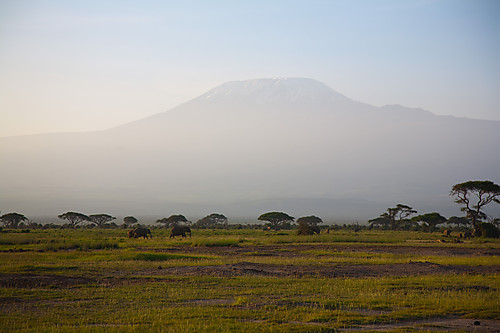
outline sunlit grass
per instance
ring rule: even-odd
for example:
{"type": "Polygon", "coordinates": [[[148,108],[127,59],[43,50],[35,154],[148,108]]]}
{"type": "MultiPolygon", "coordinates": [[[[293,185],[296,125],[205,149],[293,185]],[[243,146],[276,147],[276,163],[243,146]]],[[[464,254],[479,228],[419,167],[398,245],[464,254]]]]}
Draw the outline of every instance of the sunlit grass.
{"type": "Polygon", "coordinates": [[[133,284],[110,286],[89,285],[73,289],[22,289],[18,294],[7,288],[0,289],[0,296],[29,300],[22,308],[13,309],[9,315],[0,314],[4,327],[12,330],[24,327],[34,330],[53,327],[55,322],[64,324],[65,330],[70,330],[77,325],[83,330],[114,327],[130,329],[138,328],[152,330],[156,327],[165,329],[174,324],[192,331],[199,329],[210,332],[216,332],[225,327],[229,331],[243,329],[251,321],[255,330],[271,330],[280,325],[303,330],[312,323],[331,329],[347,326],[379,323],[454,315],[469,318],[500,319],[499,282],[497,276],[464,276],[447,275],[438,277],[366,278],[356,279],[239,277],[231,278],[196,277],[163,277],[169,281],[156,280],[133,284]]]}
{"type": "Polygon", "coordinates": [[[355,278],[238,276],[234,277],[170,276],[158,268],[186,266],[227,265],[243,262],[279,265],[378,265],[417,262],[428,262],[444,265],[500,265],[500,256],[466,255],[446,256],[405,253],[370,252],[370,246],[446,247],[499,248],[500,244],[496,239],[486,242],[470,241],[461,244],[435,243],[442,235],[425,233],[362,231],[358,233],[343,231],[311,236],[297,236],[293,231],[265,232],[261,230],[193,230],[193,238],[169,239],[167,229],[154,229],[152,239],[128,239],[125,230],[37,230],[30,233],[0,233],[0,257],[0,273],[38,276],[87,277],[90,282],[66,287],[0,287],[0,303],[5,311],[0,311],[0,332],[138,332],[148,331],[183,332],[240,332],[245,331],[290,332],[333,331],[337,329],[409,320],[455,316],[461,318],[500,319],[500,277],[496,275],[456,275],[355,278]],[[111,244],[111,247],[101,246],[83,248],[59,246],[65,244],[111,244]],[[349,245],[356,246],[356,251],[335,250],[335,245],[349,245]]]}
{"type": "Polygon", "coordinates": [[[240,244],[245,242],[245,240],[243,239],[227,238],[216,238],[210,237],[208,238],[199,238],[195,240],[192,241],[191,245],[194,246],[239,246],[240,244]]]}

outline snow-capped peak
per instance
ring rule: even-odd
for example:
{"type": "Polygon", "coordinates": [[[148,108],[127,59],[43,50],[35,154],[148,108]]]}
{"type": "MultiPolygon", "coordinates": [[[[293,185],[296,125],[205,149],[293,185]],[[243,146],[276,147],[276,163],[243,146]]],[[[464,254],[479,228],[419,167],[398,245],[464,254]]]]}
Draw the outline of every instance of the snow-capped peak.
{"type": "Polygon", "coordinates": [[[344,100],[348,100],[346,97],[336,92],[323,83],[312,79],[302,78],[273,78],[269,79],[260,79],[241,81],[233,81],[225,83],[211,90],[199,98],[202,99],[211,100],[218,99],[233,99],[246,100],[261,104],[268,103],[284,102],[303,103],[318,103],[344,100]]]}

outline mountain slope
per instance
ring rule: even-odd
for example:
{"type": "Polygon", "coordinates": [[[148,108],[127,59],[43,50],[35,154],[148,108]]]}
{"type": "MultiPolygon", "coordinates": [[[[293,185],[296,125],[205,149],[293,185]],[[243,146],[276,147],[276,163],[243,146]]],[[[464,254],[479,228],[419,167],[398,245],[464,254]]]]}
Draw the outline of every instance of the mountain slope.
{"type": "Polygon", "coordinates": [[[186,214],[207,214],[218,209],[234,214],[256,216],[272,202],[296,215],[315,212],[323,216],[362,219],[378,215],[390,205],[403,202],[421,210],[438,210],[444,213],[460,214],[448,194],[452,184],[471,179],[489,179],[499,183],[500,158],[495,146],[500,140],[500,122],[475,120],[438,116],[423,110],[394,106],[376,107],[353,101],[314,80],[297,78],[293,79],[270,79],[229,82],[175,108],[142,120],[99,132],[71,134],[52,134],[0,139],[0,178],[2,211],[7,209],[27,212],[53,214],[65,210],[92,212],[106,211],[116,214],[140,214],[167,215],[183,208],[186,214]]]}

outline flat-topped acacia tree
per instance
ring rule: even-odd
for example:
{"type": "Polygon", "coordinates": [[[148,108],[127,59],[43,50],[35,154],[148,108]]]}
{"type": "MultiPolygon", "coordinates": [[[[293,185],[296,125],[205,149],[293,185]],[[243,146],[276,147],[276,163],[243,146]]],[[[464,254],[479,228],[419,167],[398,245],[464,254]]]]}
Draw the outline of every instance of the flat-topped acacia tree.
{"type": "Polygon", "coordinates": [[[123,222],[124,220],[124,224],[127,228],[128,227],[138,222],[137,218],[136,218],[133,216],[126,216],[125,218],[124,216],[123,222]]]}
{"type": "Polygon", "coordinates": [[[467,214],[476,233],[479,231],[479,225],[482,219],[487,218],[486,214],[482,211],[483,207],[492,202],[500,203],[500,186],[490,181],[469,181],[453,185],[450,195],[456,197],[455,202],[464,206],[460,209],[467,214]]]}
{"type": "Polygon", "coordinates": [[[17,213],[8,213],[1,216],[0,217],[0,221],[3,222],[4,226],[8,228],[17,229],[20,223],[24,221],[28,221],[27,217],[21,214],[17,213]]]}
{"type": "Polygon", "coordinates": [[[212,228],[223,227],[227,226],[228,222],[228,218],[222,214],[217,213],[213,213],[209,215],[208,215],[197,221],[194,225],[195,227],[202,228],[212,228]]]}
{"type": "Polygon", "coordinates": [[[415,222],[423,222],[424,224],[424,230],[427,231],[431,231],[435,230],[436,226],[439,224],[445,223],[448,220],[437,212],[432,212],[434,213],[429,213],[413,217],[411,220],[415,222]]]}
{"type": "Polygon", "coordinates": [[[95,214],[93,215],[89,215],[89,221],[95,224],[97,228],[98,227],[103,227],[106,223],[115,219],[117,218],[107,214],[95,214]]]}
{"type": "Polygon", "coordinates": [[[76,228],[78,224],[84,221],[89,221],[89,217],[86,215],[81,213],[75,212],[67,212],[60,215],[58,215],[58,218],[65,220],[67,220],[71,227],[76,228]]]}
{"type": "Polygon", "coordinates": [[[307,216],[305,217],[301,217],[297,219],[298,229],[298,234],[301,235],[311,235],[315,233],[319,234],[320,233],[320,229],[317,225],[323,223],[322,219],[316,216],[307,216]]]}
{"type": "Polygon", "coordinates": [[[271,227],[271,228],[275,229],[288,228],[293,221],[294,221],[294,217],[282,212],[270,212],[262,214],[258,218],[258,220],[262,221],[266,221],[270,223],[271,227]]]}
{"type": "Polygon", "coordinates": [[[378,226],[382,227],[386,229],[397,230],[402,228],[404,223],[409,221],[408,217],[417,213],[418,212],[408,205],[401,204],[397,204],[395,208],[388,208],[386,212],[382,214],[377,218],[369,220],[370,226],[378,226]]]}
{"type": "Polygon", "coordinates": [[[172,227],[179,224],[180,223],[187,223],[189,222],[186,218],[185,216],[178,214],[180,215],[172,215],[167,218],[158,219],[156,222],[165,224],[165,227],[172,227]]]}

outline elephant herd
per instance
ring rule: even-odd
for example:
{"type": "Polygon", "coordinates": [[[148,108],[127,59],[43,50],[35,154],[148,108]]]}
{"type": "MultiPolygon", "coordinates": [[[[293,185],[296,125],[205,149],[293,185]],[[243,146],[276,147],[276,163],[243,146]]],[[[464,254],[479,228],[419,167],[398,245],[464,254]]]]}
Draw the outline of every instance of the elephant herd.
{"type": "MultiPolygon", "coordinates": [[[[170,238],[175,238],[175,236],[187,237],[187,233],[191,238],[191,230],[189,226],[179,225],[175,225],[177,226],[173,226],[170,230],[170,238]]],[[[129,230],[128,233],[128,237],[131,238],[138,238],[143,237],[144,239],[148,238],[152,238],[152,235],[150,229],[142,227],[137,227],[139,228],[129,230]]]]}

